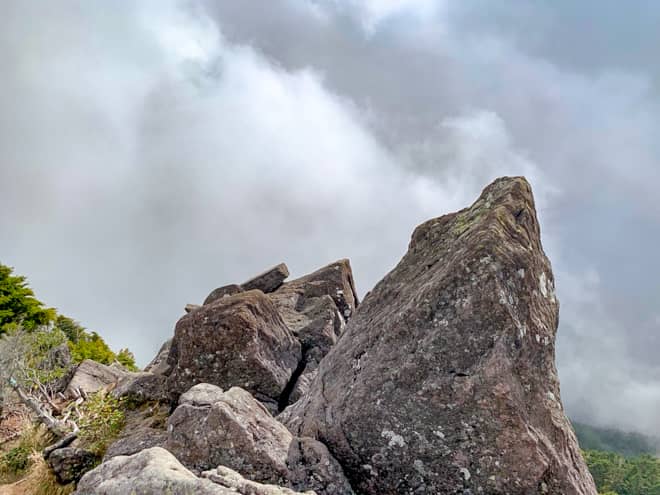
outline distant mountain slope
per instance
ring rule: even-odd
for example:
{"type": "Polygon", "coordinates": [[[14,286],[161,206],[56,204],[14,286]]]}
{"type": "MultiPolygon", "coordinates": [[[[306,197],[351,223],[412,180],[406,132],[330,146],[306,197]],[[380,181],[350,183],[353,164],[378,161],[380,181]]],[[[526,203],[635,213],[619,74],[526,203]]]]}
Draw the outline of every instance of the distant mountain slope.
{"type": "Polygon", "coordinates": [[[634,432],[626,432],[611,428],[603,428],[591,426],[586,424],[572,421],[580,446],[584,450],[598,450],[618,453],[626,457],[631,457],[643,454],[657,455],[660,450],[660,438],[653,437],[634,432]]]}

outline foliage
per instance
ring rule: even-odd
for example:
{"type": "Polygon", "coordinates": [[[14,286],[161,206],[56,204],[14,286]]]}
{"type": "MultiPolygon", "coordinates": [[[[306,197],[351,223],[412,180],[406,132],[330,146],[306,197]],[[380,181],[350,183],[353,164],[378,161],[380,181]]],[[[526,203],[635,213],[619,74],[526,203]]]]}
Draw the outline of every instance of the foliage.
{"type": "Polygon", "coordinates": [[[587,450],[598,450],[618,453],[626,457],[630,457],[642,454],[655,454],[660,448],[660,442],[657,438],[653,438],[639,433],[631,432],[625,432],[611,428],[604,428],[596,427],[577,422],[572,422],[574,428],[581,448],[587,450]]]}
{"type": "Polygon", "coordinates": [[[86,449],[100,456],[104,454],[108,444],[119,434],[125,423],[125,413],[122,401],[103,391],[100,391],[90,396],[83,404],[81,408],[78,424],[80,429],[79,438],[86,449]]]}
{"type": "Polygon", "coordinates": [[[124,348],[119,351],[116,356],[116,360],[121,364],[127,369],[134,372],[139,370],[136,364],[134,355],[128,348],[124,348]]]}
{"type": "MultiPolygon", "coordinates": [[[[138,371],[133,354],[127,349],[122,349],[116,355],[98,333],[89,331],[78,322],[63,315],[58,315],[54,308],[46,308],[41,302],[37,300],[32,290],[28,287],[26,277],[13,275],[12,268],[0,264],[0,337],[12,330],[23,329],[29,332],[41,330],[40,337],[46,339],[49,335],[45,330],[53,329],[51,346],[60,345],[53,343],[64,335],[64,341],[68,342],[74,362],[79,362],[85,359],[90,359],[108,365],[117,361],[131,371],[138,371]]],[[[45,341],[43,345],[50,343],[45,341]]]]}
{"type": "Polygon", "coordinates": [[[600,493],[614,492],[619,495],[660,495],[660,459],[647,454],[643,454],[630,458],[626,458],[616,453],[592,450],[584,451],[585,459],[600,493]]]}
{"type": "Polygon", "coordinates": [[[30,467],[33,463],[35,455],[41,451],[52,439],[47,433],[43,427],[35,427],[27,429],[23,432],[16,445],[4,453],[0,455],[0,483],[9,482],[23,475],[30,467]]]}
{"type": "Polygon", "coordinates": [[[86,333],[80,336],[77,342],[68,342],[74,362],[80,362],[86,359],[90,359],[106,365],[112,364],[115,360],[116,356],[102,338],[96,332],[86,333]]]}
{"type": "Polygon", "coordinates": [[[22,276],[12,275],[13,268],[0,264],[0,335],[19,325],[29,331],[41,326],[49,324],[57,316],[54,308],[46,308],[40,301],[36,299],[32,290],[28,287],[26,278],[22,276]]]}

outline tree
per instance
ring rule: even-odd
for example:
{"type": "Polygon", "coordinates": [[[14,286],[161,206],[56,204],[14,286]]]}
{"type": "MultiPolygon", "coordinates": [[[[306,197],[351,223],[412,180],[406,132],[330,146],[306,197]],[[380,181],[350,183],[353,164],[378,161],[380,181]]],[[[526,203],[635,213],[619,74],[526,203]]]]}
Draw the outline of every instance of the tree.
{"type": "Polygon", "coordinates": [[[63,332],[43,327],[29,331],[16,327],[6,332],[0,339],[0,376],[3,398],[9,395],[7,389],[14,392],[18,397],[54,435],[61,437],[78,430],[77,425],[66,415],[61,419],[55,418],[54,411],[61,412],[54,402],[56,393],[53,386],[54,381],[63,376],[65,369],[52,358],[53,350],[67,341],[63,332]]]}
{"type": "Polygon", "coordinates": [[[0,264],[0,335],[20,325],[25,331],[31,331],[40,326],[47,325],[57,317],[54,309],[45,307],[36,297],[28,285],[25,277],[12,275],[13,268],[0,264]]]}

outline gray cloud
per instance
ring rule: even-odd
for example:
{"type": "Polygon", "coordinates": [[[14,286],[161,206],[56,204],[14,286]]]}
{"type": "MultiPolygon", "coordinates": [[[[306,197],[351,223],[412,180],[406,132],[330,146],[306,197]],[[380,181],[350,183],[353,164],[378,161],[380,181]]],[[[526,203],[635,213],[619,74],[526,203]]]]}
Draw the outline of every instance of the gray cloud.
{"type": "Polygon", "coordinates": [[[581,419],[657,432],[660,394],[658,287],[652,276],[660,267],[654,248],[660,233],[660,207],[654,196],[659,177],[657,70],[642,36],[649,23],[640,13],[623,26],[613,7],[589,10],[595,21],[586,41],[579,24],[563,20],[578,14],[569,2],[521,7],[513,2],[339,2],[270,1],[235,2],[143,2],[109,6],[104,2],[68,2],[62,7],[22,1],[3,4],[0,53],[7,66],[0,84],[0,238],[3,260],[28,276],[40,297],[103,334],[116,347],[129,345],[145,363],[171,331],[184,303],[198,301],[219,284],[239,281],[283,259],[298,275],[339,257],[351,257],[360,291],[364,294],[399,258],[416,223],[469,204],[485,184],[500,174],[526,174],[535,188],[546,248],[555,268],[562,308],[558,354],[564,401],[569,413],[581,419]]]}

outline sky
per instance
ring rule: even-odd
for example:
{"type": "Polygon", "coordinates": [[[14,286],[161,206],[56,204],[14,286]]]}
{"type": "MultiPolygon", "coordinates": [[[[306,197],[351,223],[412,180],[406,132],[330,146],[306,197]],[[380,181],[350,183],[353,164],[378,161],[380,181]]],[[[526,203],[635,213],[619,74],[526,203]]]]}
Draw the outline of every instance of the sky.
{"type": "Polygon", "coordinates": [[[564,405],[570,417],[595,424],[660,434],[660,257],[656,254],[660,236],[660,119],[659,4],[655,2],[502,0],[241,0],[149,0],[137,2],[5,0],[0,18],[0,261],[26,276],[40,299],[102,335],[113,348],[130,347],[144,365],[174,329],[186,303],[199,303],[216,286],[241,282],[283,260],[296,277],[344,256],[350,259],[361,296],[401,259],[415,225],[471,204],[485,185],[500,175],[526,175],[534,188],[545,249],[553,264],[561,308],[556,352],[564,405]]]}

